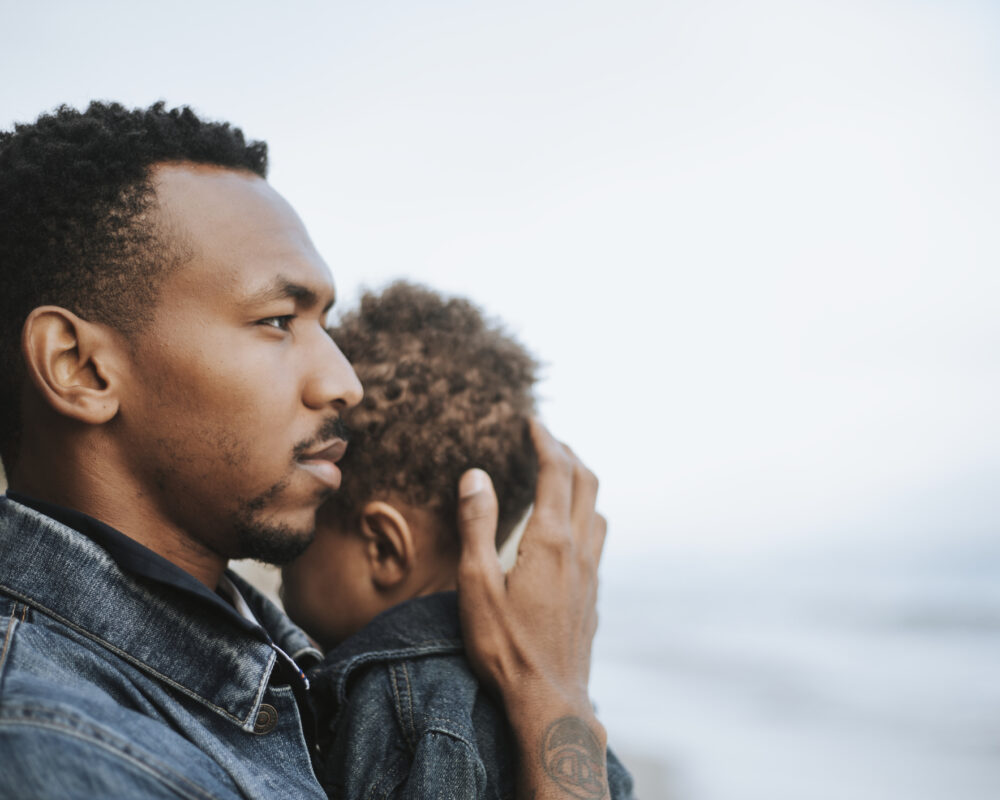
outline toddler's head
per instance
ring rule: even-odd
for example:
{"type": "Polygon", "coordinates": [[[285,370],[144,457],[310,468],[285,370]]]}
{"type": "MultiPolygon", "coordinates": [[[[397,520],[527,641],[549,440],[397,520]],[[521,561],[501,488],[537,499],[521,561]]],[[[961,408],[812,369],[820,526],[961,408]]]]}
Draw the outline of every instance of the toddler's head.
{"type": "Polygon", "coordinates": [[[421,286],[398,281],[379,294],[365,293],[359,309],[346,314],[331,334],[356,370],[366,393],[361,404],[343,415],[352,432],[349,449],[340,463],[343,473],[341,489],[318,511],[316,539],[306,553],[284,569],[282,594],[288,614],[327,648],[358,630],[380,612],[411,597],[454,588],[459,549],[456,517],[458,480],[465,470],[480,467],[492,477],[499,504],[498,546],[506,539],[533,499],[537,468],[527,420],[533,412],[537,362],[524,348],[465,299],[448,298],[421,286]]]}

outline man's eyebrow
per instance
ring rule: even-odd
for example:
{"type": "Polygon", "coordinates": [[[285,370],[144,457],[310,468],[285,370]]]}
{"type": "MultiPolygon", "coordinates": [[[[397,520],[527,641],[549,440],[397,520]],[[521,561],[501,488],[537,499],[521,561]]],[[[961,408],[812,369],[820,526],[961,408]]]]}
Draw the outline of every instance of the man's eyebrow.
{"type": "MultiPolygon", "coordinates": [[[[291,299],[298,305],[305,307],[315,307],[319,302],[319,295],[314,290],[279,275],[272,284],[250,295],[246,302],[251,305],[261,304],[278,300],[291,299]]],[[[328,310],[335,302],[331,299],[326,305],[324,311],[328,310]]]]}

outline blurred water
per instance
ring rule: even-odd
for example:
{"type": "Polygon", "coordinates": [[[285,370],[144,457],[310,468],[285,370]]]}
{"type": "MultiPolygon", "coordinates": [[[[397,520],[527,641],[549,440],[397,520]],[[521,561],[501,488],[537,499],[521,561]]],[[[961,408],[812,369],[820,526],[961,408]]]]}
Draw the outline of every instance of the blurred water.
{"type": "Polygon", "coordinates": [[[980,564],[967,568],[930,564],[717,564],[664,557],[609,571],[602,588],[600,632],[595,643],[592,691],[614,747],[637,766],[639,797],[685,800],[884,799],[906,796],[907,800],[994,800],[1000,797],[1000,569],[980,564]]]}

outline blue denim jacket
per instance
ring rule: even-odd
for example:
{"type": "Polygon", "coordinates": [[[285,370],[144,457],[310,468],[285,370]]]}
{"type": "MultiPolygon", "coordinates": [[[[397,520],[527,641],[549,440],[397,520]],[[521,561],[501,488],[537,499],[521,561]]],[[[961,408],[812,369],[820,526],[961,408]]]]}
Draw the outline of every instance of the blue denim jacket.
{"type": "Polygon", "coordinates": [[[271,642],[304,666],[320,658],[305,636],[279,610],[230,573],[264,630],[255,632],[201,597],[124,572],[103,548],[79,532],[11,499],[0,500],[0,798],[86,798],[324,798],[315,776],[292,686],[278,677],[280,656],[271,642]]]}
{"type": "MultiPolygon", "coordinates": [[[[330,797],[339,800],[424,797],[460,800],[512,798],[515,787],[514,740],[502,708],[482,689],[465,658],[454,591],[414,599],[389,609],[329,653],[322,664],[309,672],[320,717],[322,751],[320,778],[330,797]]],[[[632,798],[632,781],[623,765],[608,751],[608,776],[612,800],[632,798]]]]}

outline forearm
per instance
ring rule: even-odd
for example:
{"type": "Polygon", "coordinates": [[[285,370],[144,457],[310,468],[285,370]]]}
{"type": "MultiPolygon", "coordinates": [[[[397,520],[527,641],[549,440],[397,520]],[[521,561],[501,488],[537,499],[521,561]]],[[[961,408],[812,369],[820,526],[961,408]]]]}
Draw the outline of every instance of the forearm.
{"type": "Polygon", "coordinates": [[[521,800],[567,800],[574,797],[583,800],[599,800],[609,796],[606,757],[606,732],[594,714],[589,702],[560,697],[558,692],[537,690],[524,697],[511,699],[507,706],[518,749],[518,772],[517,797],[521,800]]]}

